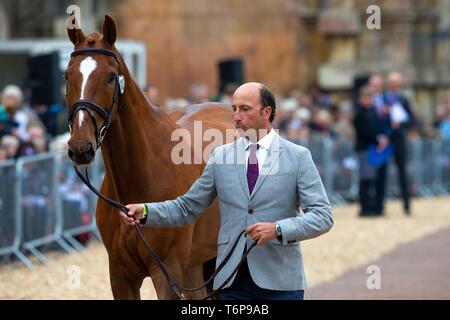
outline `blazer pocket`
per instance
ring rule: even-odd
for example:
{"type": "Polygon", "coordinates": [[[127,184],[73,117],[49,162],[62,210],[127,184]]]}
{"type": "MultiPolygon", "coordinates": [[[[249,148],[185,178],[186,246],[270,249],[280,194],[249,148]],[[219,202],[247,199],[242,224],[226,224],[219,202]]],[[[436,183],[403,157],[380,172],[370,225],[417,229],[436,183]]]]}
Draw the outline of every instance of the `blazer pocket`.
{"type": "Polygon", "coordinates": [[[225,244],[229,243],[230,238],[230,234],[228,233],[220,233],[218,239],[217,245],[218,243],[218,245],[225,244]]]}
{"type": "MultiPolygon", "coordinates": [[[[271,240],[270,241],[272,244],[280,246],[284,246],[285,245],[281,242],[277,237],[271,240]]],[[[297,245],[300,242],[298,241],[289,241],[285,246],[293,246],[297,245]]]]}

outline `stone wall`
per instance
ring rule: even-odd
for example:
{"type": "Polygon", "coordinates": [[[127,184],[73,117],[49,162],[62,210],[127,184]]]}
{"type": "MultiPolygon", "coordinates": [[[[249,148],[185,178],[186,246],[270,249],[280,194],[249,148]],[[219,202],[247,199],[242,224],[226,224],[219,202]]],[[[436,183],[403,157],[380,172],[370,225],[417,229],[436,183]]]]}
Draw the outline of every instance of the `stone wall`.
{"type": "Polygon", "coordinates": [[[147,66],[148,82],[159,87],[161,98],[186,96],[191,83],[204,82],[208,84],[211,94],[215,94],[218,86],[218,60],[234,57],[243,57],[246,81],[257,81],[264,82],[275,91],[284,93],[300,81],[301,57],[298,53],[299,29],[296,11],[292,1],[288,0],[275,1],[271,0],[183,0],[152,1],[129,0],[116,3],[113,15],[117,18],[120,37],[144,41],[147,45],[147,66]]]}

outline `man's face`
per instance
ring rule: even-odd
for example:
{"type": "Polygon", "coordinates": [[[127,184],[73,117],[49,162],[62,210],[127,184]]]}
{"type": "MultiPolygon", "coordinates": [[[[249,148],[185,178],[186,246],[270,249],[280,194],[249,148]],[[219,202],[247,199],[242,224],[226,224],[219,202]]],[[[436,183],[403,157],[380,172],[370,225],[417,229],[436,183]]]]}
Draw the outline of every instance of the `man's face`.
{"type": "Polygon", "coordinates": [[[383,90],[384,82],[382,77],[378,75],[374,75],[376,76],[372,76],[369,81],[369,86],[376,92],[382,92],[383,90]]]}
{"type": "Polygon", "coordinates": [[[245,87],[241,87],[237,89],[233,96],[233,116],[236,129],[246,131],[250,129],[258,130],[265,128],[265,122],[270,118],[270,107],[268,107],[261,112],[260,95],[259,88],[254,86],[247,86],[245,87]],[[269,108],[269,111],[265,110],[269,108]]]}
{"type": "Polygon", "coordinates": [[[2,103],[6,110],[7,109],[9,111],[13,111],[16,109],[17,109],[19,103],[18,98],[12,95],[7,95],[9,96],[4,96],[2,99],[2,103]]]}
{"type": "Polygon", "coordinates": [[[400,89],[401,85],[401,80],[395,77],[394,79],[394,77],[391,79],[389,79],[389,85],[390,89],[394,91],[398,91],[400,89]]]}
{"type": "Polygon", "coordinates": [[[370,108],[372,103],[371,95],[366,94],[361,96],[359,102],[360,100],[360,105],[365,108],[370,108]]]}

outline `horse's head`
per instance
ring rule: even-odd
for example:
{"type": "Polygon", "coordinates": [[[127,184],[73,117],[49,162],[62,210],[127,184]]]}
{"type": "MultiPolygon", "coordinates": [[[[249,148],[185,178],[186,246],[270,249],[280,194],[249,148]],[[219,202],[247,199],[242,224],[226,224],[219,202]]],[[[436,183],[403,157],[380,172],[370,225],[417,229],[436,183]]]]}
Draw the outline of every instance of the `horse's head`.
{"type": "Polygon", "coordinates": [[[103,34],[95,32],[85,37],[81,29],[67,29],[68,37],[75,46],[65,74],[67,82],[67,104],[69,108],[69,126],[71,133],[68,155],[76,165],[88,165],[94,160],[95,154],[103,139],[109,126],[113,120],[120,104],[121,92],[124,88],[124,79],[119,73],[120,56],[114,45],[117,35],[117,31],[115,23],[111,17],[105,16],[103,27],[103,34]]]}

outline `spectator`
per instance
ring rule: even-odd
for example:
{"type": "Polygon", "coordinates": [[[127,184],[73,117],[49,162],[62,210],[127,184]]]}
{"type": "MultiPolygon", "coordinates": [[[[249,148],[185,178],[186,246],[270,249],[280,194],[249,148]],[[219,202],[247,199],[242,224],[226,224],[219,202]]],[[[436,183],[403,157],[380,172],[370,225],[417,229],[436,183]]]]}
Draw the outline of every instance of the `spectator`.
{"type": "Polygon", "coordinates": [[[189,101],[183,98],[179,98],[175,99],[171,98],[168,98],[165,103],[165,110],[168,112],[170,112],[175,109],[185,107],[189,105],[189,101]]]}
{"type": "Polygon", "coordinates": [[[148,98],[151,103],[155,105],[159,105],[159,92],[157,87],[153,85],[150,85],[146,88],[145,93],[146,97],[148,98]]]}
{"type": "Polygon", "coordinates": [[[10,135],[5,135],[1,140],[0,147],[4,149],[6,153],[6,159],[14,159],[18,151],[20,144],[20,142],[17,137],[10,135]]]}
{"type": "Polygon", "coordinates": [[[299,96],[298,100],[299,104],[299,107],[307,108],[310,112],[314,112],[315,110],[315,106],[314,106],[312,97],[308,94],[304,93],[301,93],[299,96]]]}
{"type": "Polygon", "coordinates": [[[28,128],[28,134],[33,145],[37,153],[43,153],[47,151],[48,149],[47,142],[48,144],[47,138],[46,140],[44,129],[43,131],[41,127],[33,127],[35,126],[28,128]]]}
{"type": "Polygon", "coordinates": [[[294,117],[289,123],[287,136],[292,139],[308,139],[310,134],[310,127],[311,113],[308,108],[300,107],[296,112],[294,117]]]}
{"type": "Polygon", "coordinates": [[[390,117],[392,130],[391,141],[394,147],[394,158],[399,178],[404,210],[406,214],[410,214],[410,194],[406,169],[407,155],[406,136],[408,128],[416,124],[415,117],[412,112],[409,100],[400,91],[402,84],[402,75],[397,72],[389,72],[387,80],[388,84],[388,88],[385,93],[386,98],[385,98],[390,110],[390,117]]]}
{"type": "Polygon", "coordinates": [[[443,103],[439,105],[436,107],[434,123],[434,127],[438,129],[439,130],[441,122],[442,121],[447,117],[450,112],[450,98],[448,97],[444,99],[443,103]]]}
{"type": "Polygon", "coordinates": [[[28,127],[32,124],[44,128],[44,126],[35,113],[27,106],[23,105],[23,95],[22,90],[18,87],[14,85],[9,85],[4,88],[2,96],[2,104],[8,113],[11,120],[17,123],[18,127],[14,130],[13,129],[13,134],[21,140],[26,142],[29,138],[27,131],[28,127]]]}
{"type": "Polygon", "coordinates": [[[220,97],[218,101],[218,102],[232,106],[232,98],[234,93],[239,86],[238,84],[231,82],[233,83],[228,83],[225,85],[223,94],[220,97]]]}
{"type": "Polygon", "coordinates": [[[1,104],[0,106],[0,138],[1,138],[6,135],[10,135],[12,134],[11,130],[13,126],[11,121],[9,115],[5,109],[1,104]]]}
{"type": "Polygon", "coordinates": [[[368,158],[368,154],[369,146],[377,143],[377,119],[375,111],[372,104],[372,90],[368,87],[362,87],[359,102],[359,107],[353,121],[356,133],[356,141],[355,150],[358,154],[359,166],[359,193],[360,211],[359,216],[374,216],[379,214],[377,211],[376,195],[375,191],[376,187],[376,168],[369,163],[368,158]]]}
{"type": "Polygon", "coordinates": [[[328,110],[322,109],[320,109],[313,118],[313,122],[311,123],[311,127],[312,131],[313,131],[320,134],[320,135],[324,136],[328,135],[333,136],[332,127],[332,119],[331,115],[328,110]]]}
{"type": "Polygon", "coordinates": [[[447,113],[446,117],[441,120],[439,125],[439,129],[440,137],[448,143],[450,142],[450,112],[447,112],[447,113]]]}
{"type": "Polygon", "coordinates": [[[209,102],[209,90],[207,85],[203,83],[194,83],[190,88],[189,93],[187,99],[188,100],[190,104],[197,104],[209,102]]]}
{"type": "Polygon", "coordinates": [[[353,116],[351,104],[342,104],[338,109],[337,114],[337,118],[333,126],[333,132],[335,132],[337,136],[344,139],[348,141],[354,141],[355,137],[355,132],[352,123],[353,116]]]}
{"type": "Polygon", "coordinates": [[[31,141],[27,140],[29,141],[21,141],[19,145],[18,149],[15,156],[16,159],[23,157],[31,156],[37,154],[37,151],[34,145],[31,141]]]}
{"type": "Polygon", "coordinates": [[[0,146],[0,162],[4,160],[7,160],[7,152],[5,148],[0,146]]]}
{"type": "MultiPolygon", "coordinates": [[[[384,146],[390,143],[389,138],[392,132],[389,109],[386,103],[384,93],[384,78],[379,74],[374,74],[369,79],[369,86],[372,92],[372,104],[375,110],[377,117],[377,125],[378,139],[384,146]]],[[[376,208],[375,210],[377,214],[382,215],[384,210],[384,204],[386,185],[388,161],[377,168],[376,179],[376,208]]]]}
{"type": "Polygon", "coordinates": [[[288,135],[288,130],[289,124],[293,119],[293,115],[294,115],[298,108],[298,103],[297,99],[293,98],[288,98],[283,100],[279,103],[280,107],[279,114],[275,118],[274,122],[275,122],[274,126],[278,129],[280,130],[280,134],[284,135],[288,135]]]}

